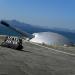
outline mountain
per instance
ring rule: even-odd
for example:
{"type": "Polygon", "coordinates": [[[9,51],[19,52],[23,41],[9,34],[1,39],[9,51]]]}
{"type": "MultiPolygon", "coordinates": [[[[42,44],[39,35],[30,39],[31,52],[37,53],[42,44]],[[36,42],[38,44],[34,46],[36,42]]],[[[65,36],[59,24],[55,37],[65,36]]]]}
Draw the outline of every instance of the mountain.
{"type": "MultiPolygon", "coordinates": [[[[48,28],[50,29],[37,26],[34,26],[30,24],[20,22],[16,20],[6,20],[6,22],[7,22],[12,26],[26,32],[30,33],[30,34],[38,32],[50,32],[48,31],[53,32],[55,32],[63,35],[67,37],[73,42],[75,43],[75,30],[72,30],[60,28],[48,28]]],[[[0,26],[0,34],[4,34],[13,35],[20,35],[20,34],[8,28],[1,25],[0,26]]]]}

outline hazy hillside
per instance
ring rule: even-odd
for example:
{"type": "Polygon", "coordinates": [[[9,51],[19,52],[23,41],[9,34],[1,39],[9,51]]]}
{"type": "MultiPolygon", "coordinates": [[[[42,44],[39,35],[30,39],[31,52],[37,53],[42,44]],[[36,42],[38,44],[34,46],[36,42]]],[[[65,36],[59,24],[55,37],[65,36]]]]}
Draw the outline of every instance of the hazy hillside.
{"type": "MultiPolygon", "coordinates": [[[[25,31],[32,34],[33,33],[38,32],[42,32],[49,31],[58,33],[63,35],[67,37],[72,41],[75,42],[75,31],[73,30],[66,29],[58,28],[54,28],[52,29],[51,27],[51,29],[39,27],[28,24],[20,22],[15,20],[10,20],[12,21],[7,21],[8,23],[14,27],[16,27],[23,31],[25,31]]],[[[18,34],[18,33],[14,31],[9,29],[10,28],[3,27],[5,26],[0,25],[0,34],[4,34],[13,35],[17,35],[15,34],[19,35],[21,34],[18,34]]]]}

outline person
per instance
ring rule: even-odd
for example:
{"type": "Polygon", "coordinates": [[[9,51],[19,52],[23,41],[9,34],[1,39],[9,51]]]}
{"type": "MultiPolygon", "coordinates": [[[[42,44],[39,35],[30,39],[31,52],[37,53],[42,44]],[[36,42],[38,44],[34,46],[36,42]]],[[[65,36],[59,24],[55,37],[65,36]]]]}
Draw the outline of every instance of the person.
{"type": "Polygon", "coordinates": [[[22,45],[22,39],[20,37],[19,40],[18,44],[21,45],[22,45]]]}

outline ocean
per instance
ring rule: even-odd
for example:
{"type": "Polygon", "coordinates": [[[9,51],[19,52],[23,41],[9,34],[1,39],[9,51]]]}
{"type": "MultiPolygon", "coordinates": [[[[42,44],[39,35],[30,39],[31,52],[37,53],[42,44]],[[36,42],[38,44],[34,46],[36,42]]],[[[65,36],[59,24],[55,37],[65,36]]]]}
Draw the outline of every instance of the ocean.
{"type": "MultiPolygon", "coordinates": [[[[32,27],[33,28],[28,28],[24,27],[26,28],[22,27],[21,26],[21,30],[22,30],[31,34],[31,33],[40,32],[48,32],[46,31],[55,32],[61,34],[64,36],[67,36],[65,37],[70,38],[68,39],[74,43],[75,43],[75,33],[64,31],[55,30],[49,29],[38,28],[32,27]]],[[[0,35],[7,35],[12,36],[10,35],[15,36],[21,36],[21,34],[15,31],[8,28],[4,26],[0,25],[0,35]]],[[[19,27],[19,29],[20,29],[20,28],[19,27]]]]}

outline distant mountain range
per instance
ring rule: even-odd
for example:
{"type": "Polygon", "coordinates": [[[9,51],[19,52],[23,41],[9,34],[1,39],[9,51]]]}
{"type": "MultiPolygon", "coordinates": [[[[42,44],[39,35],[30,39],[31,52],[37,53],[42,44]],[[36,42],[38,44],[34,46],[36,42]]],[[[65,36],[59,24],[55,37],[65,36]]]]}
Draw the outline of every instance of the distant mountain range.
{"type": "MultiPolygon", "coordinates": [[[[51,28],[47,29],[49,28],[45,28],[38,26],[34,26],[30,24],[23,23],[15,20],[6,20],[6,22],[7,22],[14,27],[21,29],[20,30],[33,34],[31,33],[42,32],[50,32],[48,31],[53,32],[55,32],[63,35],[67,37],[73,42],[75,43],[75,30],[72,30],[60,28],[51,28]]],[[[0,24],[0,32],[1,36],[2,34],[15,35],[20,35],[20,34],[6,27],[5,27],[0,24]]]]}

